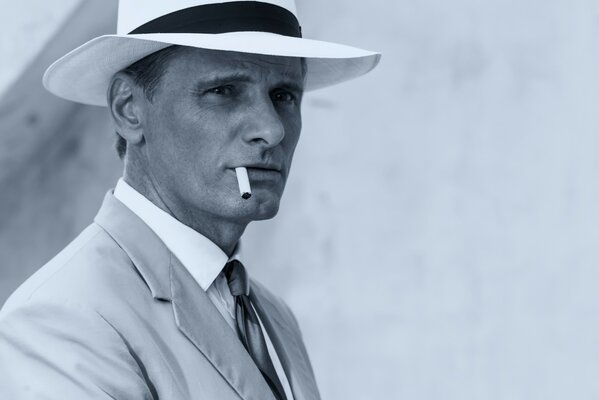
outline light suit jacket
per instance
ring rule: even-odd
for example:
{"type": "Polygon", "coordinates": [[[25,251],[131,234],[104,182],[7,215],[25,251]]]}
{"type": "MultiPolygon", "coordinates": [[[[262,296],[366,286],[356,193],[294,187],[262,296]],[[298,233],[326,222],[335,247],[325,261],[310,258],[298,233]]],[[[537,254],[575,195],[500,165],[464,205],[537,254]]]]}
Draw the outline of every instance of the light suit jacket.
{"type": "MultiPolygon", "coordinates": [[[[204,400],[274,400],[274,396],[242,344],[202,289],[156,235],[132,212],[109,193],[93,223],[68,246],[20,287],[7,302],[0,313],[0,398],[13,400],[28,399],[79,400],[90,399],[147,400],[204,400]]],[[[320,398],[313,373],[297,322],[287,305],[253,280],[251,298],[280,358],[296,400],[316,400],[320,398]]]]}

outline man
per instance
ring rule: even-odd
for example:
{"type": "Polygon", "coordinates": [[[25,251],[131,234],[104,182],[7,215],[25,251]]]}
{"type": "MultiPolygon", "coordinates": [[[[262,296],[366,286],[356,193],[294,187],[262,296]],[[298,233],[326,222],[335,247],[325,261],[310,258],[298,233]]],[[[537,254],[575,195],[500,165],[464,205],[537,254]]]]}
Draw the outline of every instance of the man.
{"type": "Polygon", "coordinates": [[[122,0],[119,7],[119,33],[92,40],[54,63],[43,78],[47,88],[61,97],[88,104],[107,105],[119,137],[118,150],[124,161],[124,172],[114,191],[109,192],[93,223],[13,294],[0,313],[0,396],[9,399],[313,399],[320,397],[297,323],[288,306],[255,281],[249,281],[239,254],[239,240],[249,222],[273,217],[277,212],[301,128],[300,106],[304,90],[322,87],[362,75],[376,66],[380,55],[339,45],[302,39],[292,1],[244,2],[122,0]]]}

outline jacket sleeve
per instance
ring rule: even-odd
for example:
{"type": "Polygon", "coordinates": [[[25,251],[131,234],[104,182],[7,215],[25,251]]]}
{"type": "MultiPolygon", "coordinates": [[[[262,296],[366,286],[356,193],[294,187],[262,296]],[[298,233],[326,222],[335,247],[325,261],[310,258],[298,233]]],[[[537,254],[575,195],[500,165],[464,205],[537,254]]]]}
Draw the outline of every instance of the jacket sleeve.
{"type": "Polygon", "coordinates": [[[49,303],[31,302],[0,314],[0,397],[13,400],[45,399],[52,400],[79,400],[94,399],[143,400],[157,398],[143,368],[136,360],[135,354],[129,349],[127,343],[111,325],[97,311],[66,301],[49,303]]]}

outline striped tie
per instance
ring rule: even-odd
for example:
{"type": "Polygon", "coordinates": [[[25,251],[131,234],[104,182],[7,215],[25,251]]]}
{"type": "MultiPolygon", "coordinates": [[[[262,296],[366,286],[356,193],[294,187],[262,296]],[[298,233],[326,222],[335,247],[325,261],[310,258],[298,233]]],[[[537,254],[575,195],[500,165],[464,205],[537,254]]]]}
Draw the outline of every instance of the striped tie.
{"type": "Polygon", "coordinates": [[[258,367],[273,393],[278,400],[287,400],[282,386],[268,352],[266,342],[260,324],[258,317],[250,301],[249,295],[250,291],[250,283],[243,265],[238,260],[231,260],[225,267],[224,271],[229,285],[230,291],[235,300],[235,310],[237,331],[240,339],[247,351],[258,367]]]}

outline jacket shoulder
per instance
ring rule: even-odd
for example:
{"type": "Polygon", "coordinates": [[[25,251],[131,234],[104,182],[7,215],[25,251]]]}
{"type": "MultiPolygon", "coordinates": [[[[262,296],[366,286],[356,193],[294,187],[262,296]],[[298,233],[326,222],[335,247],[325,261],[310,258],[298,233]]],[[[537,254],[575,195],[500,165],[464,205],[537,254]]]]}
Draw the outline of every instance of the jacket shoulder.
{"type": "Polygon", "coordinates": [[[45,301],[68,298],[77,303],[92,305],[94,299],[100,299],[107,296],[119,296],[120,289],[125,285],[133,285],[133,290],[140,280],[135,273],[131,273],[134,267],[129,257],[103,228],[93,222],[59,253],[24,282],[8,299],[0,311],[0,317],[34,300],[45,301]]]}
{"type": "Polygon", "coordinates": [[[119,332],[95,310],[67,299],[54,298],[50,300],[33,297],[25,303],[4,311],[0,323],[0,394],[10,393],[13,399],[90,399],[119,398],[137,400],[155,398],[142,367],[119,332]]]}
{"type": "Polygon", "coordinates": [[[93,223],[57,255],[34,274],[13,293],[0,311],[0,393],[14,393],[17,399],[28,393],[33,398],[63,399],[88,398],[117,398],[141,400],[156,397],[143,369],[115,322],[115,314],[128,321],[150,294],[142,279],[135,272],[135,267],[127,254],[103,228],[93,223]],[[124,307],[132,297],[136,299],[128,307],[124,307]]]}

